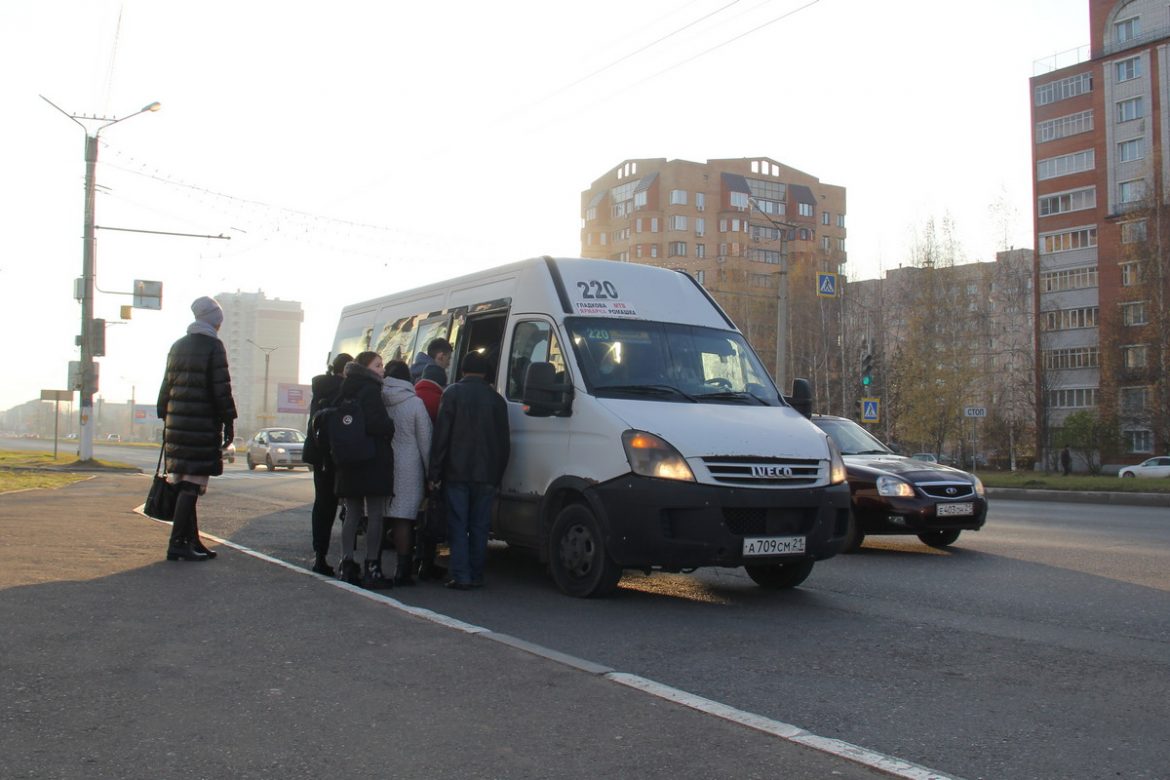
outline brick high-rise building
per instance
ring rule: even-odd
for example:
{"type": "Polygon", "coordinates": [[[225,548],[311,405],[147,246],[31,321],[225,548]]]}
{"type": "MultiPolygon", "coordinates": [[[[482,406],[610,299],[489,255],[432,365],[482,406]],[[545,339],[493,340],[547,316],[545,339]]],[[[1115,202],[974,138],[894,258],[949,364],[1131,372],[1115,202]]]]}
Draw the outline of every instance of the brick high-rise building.
{"type": "Polygon", "coordinates": [[[767,158],[712,159],[704,163],[656,158],[626,160],[595,181],[582,195],[581,256],[683,269],[703,284],[737,324],[766,365],[788,390],[793,376],[813,379],[818,411],[836,411],[841,403],[840,372],[842,355],[838,298],[817,296],[817,272],[843,273],[846,260],[845,239],[846,190],[842,187],[822,183],[818,178],[767,158]],[[787,316],[778,316],[779,302],[787,296],[787,316]],[[782,355],[783,370],[776,372],[777,355],[782,355]],[[777,333],[788,335],[778,343],[777,333]]]}
{"type": "Polygon", "coordinates": [[[1108,462],[1140,460],[1143,454],[1168,449],[1168,344],[1170,328],[1167,311],[1170,185],[1170,4],[1153,0],[1089,0],[1091,45],[1074,60],[1031,78],[1035,211],[1038,371],[1038,448],[1050,455],[1061,447],[1060,430],[1070,413],[1089,410],[1120,436],[1119,445],[1105,437],[1099,455],[1108,462]]]}

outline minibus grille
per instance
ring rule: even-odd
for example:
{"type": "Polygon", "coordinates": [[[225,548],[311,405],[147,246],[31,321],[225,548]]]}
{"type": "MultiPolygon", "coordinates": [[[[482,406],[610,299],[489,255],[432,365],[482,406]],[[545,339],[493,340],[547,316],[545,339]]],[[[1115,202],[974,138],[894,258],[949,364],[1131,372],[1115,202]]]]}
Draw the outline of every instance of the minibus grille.
{"type": "Polygon", "coordinates": [[[732,485],[784,487],[804,487],[815,484],[823,479],[821,471],[824,462],[818,460],[713,456],[702,459],[713,479],[718,483],[732,485]]]}

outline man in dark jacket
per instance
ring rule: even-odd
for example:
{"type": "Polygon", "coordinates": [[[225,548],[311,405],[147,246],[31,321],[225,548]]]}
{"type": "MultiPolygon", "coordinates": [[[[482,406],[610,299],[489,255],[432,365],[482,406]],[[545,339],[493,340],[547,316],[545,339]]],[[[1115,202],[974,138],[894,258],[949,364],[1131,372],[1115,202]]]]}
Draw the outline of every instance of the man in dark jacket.
{"type": "Polygon", "coordinates": [[[465,590],[482,585],[493,499],[502,479],[509,458],[510,438],[506,402],[485,379],[489,367],[487,359],[475,352],[469,352],[462,362],[463,379],[445,389],[442,397],[434,431],[429,474],[436,483],[441,483],[447,505],[451,579],[446,583],[449,588],[465,590]]]}
{"type": "Polygon", "coordinates": [[[222,308],[214,299],[205,296],[197,299],[191,307],[196,320],[188,326],[186,335],[175,342],[170,349],[156,407],[157,416],[164,421],[164,441],[165,463],[169,481],[177,486],[176,504],[167,556],[168,560],[202,561],[216,556],[199,539],[196,511],[197,497],[205,492],[211,476],[221,475],[223,471],[221,451],[234,439],[234,424],[237,414],[233,398],[226,349],[217,336],[224,317],[222,308]]]}
{"type": "MultiPolygon", "coordinates": [[[[321,453],[312,464],[315,495],[311,518],[312,543],[315,556],[312,572],[332,577],[336,573],[327,560],[333,526],[337,513],[338,499],[334,491],[334,474],[330,460],[321,453]]],[[[345,352],[334,358],[326,373],[313,377],[311,381],[312,395],[309,412],[311,425],[315,414],[323,408],[334,405],[339,394],[342,383],[342,375],[345,365],[353,361],[353,357],[345,352]]]]}
{"type": "Polygon", "coordinates": [[[423,377],[424,370],[429,366],[436,366],[446,372],[452,359],[453,347],[447,339],[441,337],[430,340],[425,353],[421,352],[416,356],[415,361],[410,367],[411,379],[412,383],[417,384],[423,377]]]}

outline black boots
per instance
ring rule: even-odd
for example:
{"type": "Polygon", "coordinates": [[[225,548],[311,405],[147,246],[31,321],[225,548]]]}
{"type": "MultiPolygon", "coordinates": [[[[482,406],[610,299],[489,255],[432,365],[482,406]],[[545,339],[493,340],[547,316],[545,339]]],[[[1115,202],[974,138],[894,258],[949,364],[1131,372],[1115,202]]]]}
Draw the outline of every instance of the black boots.
{"type": "Polygon", "coordinates": [[[378,590],[389,589],[394,584],[383,576],[380,560],[365,560],[364,565],[361,584],[363,588],[370,590],[378,590]]]}
{"type": "Polygon", "coordinates": [[[408,553],[404,555],[402,554],[397,555],[397,564],[393,581],[394,586],[413,586],[416,584],[411,574],[413,562],[412,555],[408,553]]]}
{"type": "Polygon", "coordinates": [[[199,532],[198,526],[197,509],[193,505],[192,510],[192,547],[195,551],[206,555],[208,559],[213,559],[217,557],[217,552],[209,549],[202,543],[199,532]]]}
{"type": "Polygon", "coordinates": [[[340,581],[353,585],[361,585],[361,570],[352,558],[345,558],[339,562],[337,577],[340,581]]]}
{"type": "Polygon", "coordinates": [[[335,576],[335,571],[333,567],[328,564],[325,554],[321,553],[317,553],[315,557],[315,561],[311,569],[312,572],[329,577],[335,576]]]}
{"type": "Polygon", "coordinates": [[[176,506],[172,525],[172,529],[166,557],[168,561],[204,561],[209,560],[209,556],[194,547],[193,539],[195,527],[195,506],[198,494],[191,492],[180,485],[176,501],[176,506]]]}

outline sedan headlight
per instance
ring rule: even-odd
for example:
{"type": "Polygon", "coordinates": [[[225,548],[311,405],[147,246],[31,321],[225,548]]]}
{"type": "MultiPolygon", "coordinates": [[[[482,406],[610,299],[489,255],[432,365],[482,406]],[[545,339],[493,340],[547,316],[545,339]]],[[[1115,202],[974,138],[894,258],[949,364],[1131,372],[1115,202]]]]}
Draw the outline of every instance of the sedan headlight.
{"type": "Polygon", "coordinates": [[[983,484],[981,480],[976,476],[974,479],[974,490],[976,494],[980,497],[985,497],[985,489],[983,484]]]}
{"type": "Polygon", "coordinates": [[[912,497],[915,495],[913,487],[907,482],[898,478],[890,476],[880,476],[876,481],[876,485],[879,495],[884,496],[912,497]]]}
{"type": "Polygon", "coordinates": [[[830,436],[826,436],[827,443],[830,453],[830,477],[829,481],[831,485],[835,485],[845,482],[847,478],[847,472],[845,464],[838,448],[834,440],[830,436]]]}
{"type": "Polygon", "coordinates": [[[274,449],[276,453],[281,455],[286,454],[287,450],[283,447],[278,447],[274,449]]]}
{"type": "Polygon", "coordinates": [[[695,481],[692,470],[678,451],[663,439],[653,434],[629,429],[622,436],[623,445],[633,473],[642,476],[685,481],[695,481]]]}

